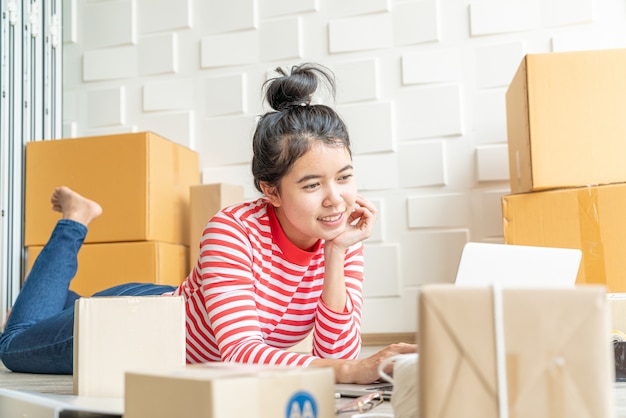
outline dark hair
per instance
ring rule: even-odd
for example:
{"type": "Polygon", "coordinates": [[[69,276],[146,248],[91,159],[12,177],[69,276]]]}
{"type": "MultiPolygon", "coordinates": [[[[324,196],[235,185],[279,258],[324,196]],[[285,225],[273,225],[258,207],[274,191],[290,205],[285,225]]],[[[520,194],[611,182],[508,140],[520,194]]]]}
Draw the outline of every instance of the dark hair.
{"type": "Polygon", "coordinates": [[[305,63],[291,68],[290,74],[281,68],[275,69],[280,76],[264,82],[265,99],[272,109],[260,117],[253,136],[253,149],[252,172],[256,189],[261,191],[260,183],[265,182],[278,188],[280,181],[289,171],[294,163],[311,148],[314,139],[329,145],[345,147],[350,154],[350,143],[347,129],[341,117],[330,107],[322,104],[311,104],[312,98],[318,87],[320,80],[330,88],[330,92],[334,99],[335,89],[334,76],[330,70],[317,64],[305,63]]]}

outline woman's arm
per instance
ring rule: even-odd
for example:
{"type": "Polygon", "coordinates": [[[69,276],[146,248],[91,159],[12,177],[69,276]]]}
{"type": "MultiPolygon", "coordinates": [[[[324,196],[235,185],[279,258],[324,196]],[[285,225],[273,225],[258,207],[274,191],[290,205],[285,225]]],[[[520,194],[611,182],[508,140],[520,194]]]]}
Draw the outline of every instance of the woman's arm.
{"type": "MultiPolygon", "coordinates": [[[[328,359],[315,359],[310,363],[310,367],[332,367],[335,375],[335,379],[337,383],[351,383],[366,384],[374,382],[380,377],[378,374],[378,368],[382,361],[391,356],[398,354],[416,353],[417,347],[415,344],[397,343],[388,346],[376,353],[366,358],[354,360],[328,359]]],[[[392,370],[384,370],[389,373],[392,370]]],[[[388,367],[392,367],[391,363],[388,367]]]]}

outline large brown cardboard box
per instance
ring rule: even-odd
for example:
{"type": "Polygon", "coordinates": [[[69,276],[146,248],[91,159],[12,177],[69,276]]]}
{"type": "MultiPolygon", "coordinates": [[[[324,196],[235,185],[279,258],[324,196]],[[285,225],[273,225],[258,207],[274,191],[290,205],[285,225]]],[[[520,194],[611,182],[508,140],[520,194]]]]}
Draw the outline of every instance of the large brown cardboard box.
{"type": "MultiPolygon", "coordinates": [[[[132,282],[153,283],[177,286],[182,282],[188,273],[188,248],[183,245],[149,241],[130,242],[91,244],[84,244],[78,253],[78,270],[69,288],[82,296],[90,296],[99,291],[117,285],[132,282]]],[[[29,271],[43,247],[36,246],[27,248],[28,264],[29,271]]]]}
{"type": "Polygon", "coordinates": [[[281,367],[207,363],[165,373],[148,370],[144,371],[130,371],[126,373],[124,418],[169,418],[174,417],[197,418],[223,418],[240,417],[253,418],[306,417],[335,418],[334,375],[332,368],[323,368],[281,367]]]}
{"type": "Polygon", "coordinates": [[[515,193],[554,188],[626,181],[626,164],[622,161],[626,151],[626,118],[623,111],[626,106],[626,49],[606,50],[529,54],[523,59],[506,93],[507,127],[511,193],[515,193]]]}
{"type": "Polygon", "coordinates": [[[505,195],[502,200],[504,242],[510,244],[570,248],[577,248],[583,252],[576,284],[604,284],[610,292],[626,292],[626,223],[623,218],[626,211],[626,183],[610,185],[581,187],[528,193],[505,195]]]}
{"type": "Polygon", "coordinates": [[[73,395],[89,397],[124,397],[125,373],[129,370],[147,368],[151,370],[168,370],[173,368],[184,367],[186,350],[185,305],[183,298],[176,296],[119,296],[109,297],[80,298],[75,302],[73,395]]]}
{"type": "Polygon", "coordinates": [[[190,227],[189,234],[190,238],[189,245],[190,252],[189,263],[190,270],[196,265],[199,252],[200,240],[205,227],[210,218],[212,217],[223,208],[227,206],[243,202],[244,198],[244,186],[222,183],[208,184],[195,185],[190,187],[190,227]]]}
{"type": "Polygon", "coordinates": [[[420,289],[418,305],[419,342],[420,354],[418,373],[418,386],[421,418],[495,418],[500,417],[567,418],[614,417],[613,385],[615,375],[612,344],[609,337],[609,322],[606,294],[603,286],[585,286],[545,289],[534,288],[460,287],[449,284],[424,286],[420,289]]]}
{"type": "Polygon", "coordinates": [[[198,156],[196,152],[151,132],[142,132],[103,136],[29,142],[26,146],[25,214],[25,246],[42,245],[47,241],[60,214],[51,210],[50,197],[55,187],[65,185],[81,194],[98,202],[103,208],[103,214],[91,224],[85,242],[157,241],[188,245],[189,211],[189,187],[199,183],[199,169],[198,156]]]}

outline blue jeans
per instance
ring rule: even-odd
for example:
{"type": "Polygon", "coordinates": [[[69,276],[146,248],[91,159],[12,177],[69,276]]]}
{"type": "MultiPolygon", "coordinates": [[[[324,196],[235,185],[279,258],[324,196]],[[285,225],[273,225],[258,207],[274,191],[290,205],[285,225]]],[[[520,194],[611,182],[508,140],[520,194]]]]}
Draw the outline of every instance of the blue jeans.
{"type": "MultiPolygon", "coordinates": [[[[62,218],[57,224],[49,240],[37,258],[14,304],[4,331],[0,336],[0,359],[7,368],[16,372],[62,374],[73,374],[73,364],[74,301],[80,296],[69,290],[70,283],[77,271],[77,256],[88,230],[83,224],[62,218]]],[[[92,296],[126,296],[159,295],[172,291],[176,287],[147,283],[130,283],[113,287],[95,294],[92,296]]]]}

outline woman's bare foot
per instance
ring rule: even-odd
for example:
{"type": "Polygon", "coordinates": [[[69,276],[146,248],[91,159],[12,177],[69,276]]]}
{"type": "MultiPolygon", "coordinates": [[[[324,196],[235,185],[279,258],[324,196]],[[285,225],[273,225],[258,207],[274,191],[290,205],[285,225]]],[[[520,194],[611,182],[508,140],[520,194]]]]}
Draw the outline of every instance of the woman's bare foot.
{"type": "Polygon", "coordinates": [[[102,208],[98,203],[84,197],[64,185],[55,189],[51,197],[52,209],[62,213],[63,219],[68,219],[87,225],[102,213],[102,208]]]}

